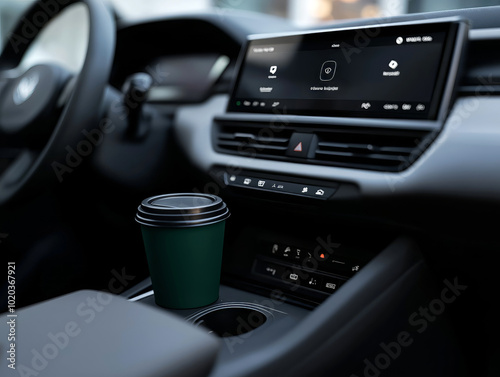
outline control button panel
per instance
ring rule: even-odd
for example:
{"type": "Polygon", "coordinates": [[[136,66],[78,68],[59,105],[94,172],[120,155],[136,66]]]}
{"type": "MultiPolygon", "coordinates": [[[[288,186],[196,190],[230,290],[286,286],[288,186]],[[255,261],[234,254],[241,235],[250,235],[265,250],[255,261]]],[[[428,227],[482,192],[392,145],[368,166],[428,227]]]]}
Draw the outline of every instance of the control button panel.
{"type": "Polygon", "coordinates": [[[293,265],[271,261],[265,258],[257,258],[254,263],[253,269],[253,273],[265,276],[280,282],[288,286],[293,291],[302,288],[310,289],[322,294],[331,294],[338,290],[346,280],[337,276],[333,276],[318,270],[314,271],[302,268],[301,266],[293,265]]]}
{"type": "Polygon", "coordinates": [[[304,289],[312,290],[318,294],[331,294],[337,291],[345,282],[359,271],[367,261],[363,261],[346,254],[340,243],[336,243],[331,240],[328,241],[327,246],[311,248],[293,244],[263,240],[261,244],[261,251],[255,258],[252,273],[262,275],[280,282],[288,287],[292,291],[299,289],[304,289]]]}
{"type": "Polygon", "coordinates": [[[265,255],[272,258],[276,258],[293,264],[297,264],[303,267],[313,269],[319,269],[326,272],[331,273],[347,278],[351,277],[359,271],[362,267],[364,263],[357,259],[343,255],[339,253],[318,249],[314,250],[280,243],[266,243],[262,246],[267,251],[265,255]]]}
{"type": "Polygon", "coordinates": [[[256,189],[266,191],[289,194],[306,197],[325,200],[330,198],[336,191],[336,187],[312,185],[296,183],[253,176],[253,175],[248,176],[244,175],[232,175],[225,173],[225,181],[228,186],[232,186],[256,189]]]}
{"type": "MultiPolygon", "coordinates": [[[[256,216],[248,220],[249,225],[228,243],[235,252],[225,257],[225,266],[234,266],[234,273],[225,275],[227,279],[244,278],[244,284],[266,292],[281,291],[289,300],[309,306],[313,306],[322,302],[339,289],[345,289],[344,285],[350,278],[362,279],[364,274],[370,274],[370,263],[375,263],[374,258],[391,244],[399,232],[381,232],[380,228],[373,226],[330,221],[319,213],[317,217],[301,218],[301,212],[291,212],[278,217],[272,209],[265,210],[265,201],[256,216]]],[[[242,216],[246,220],[249,208],[245,206],[240,214],[235,212],[235,216],[242,216]]]]}

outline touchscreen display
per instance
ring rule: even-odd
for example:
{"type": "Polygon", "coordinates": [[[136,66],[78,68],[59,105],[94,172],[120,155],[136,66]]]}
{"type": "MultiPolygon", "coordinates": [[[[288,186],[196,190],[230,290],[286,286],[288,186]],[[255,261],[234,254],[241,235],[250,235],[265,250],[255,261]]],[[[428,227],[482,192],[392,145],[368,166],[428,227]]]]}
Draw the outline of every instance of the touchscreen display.
{"type": "Polygon", "coordinates": [[[273,113],[321,116],[341,116],[412,119],[435,119],[437,114],[453,50],[457,27],[455,22],[412,25],[382,26],[367,28],[312,33],[251,40],[247,43],[245,54],[228,108],[229,112],[273,113]]]}

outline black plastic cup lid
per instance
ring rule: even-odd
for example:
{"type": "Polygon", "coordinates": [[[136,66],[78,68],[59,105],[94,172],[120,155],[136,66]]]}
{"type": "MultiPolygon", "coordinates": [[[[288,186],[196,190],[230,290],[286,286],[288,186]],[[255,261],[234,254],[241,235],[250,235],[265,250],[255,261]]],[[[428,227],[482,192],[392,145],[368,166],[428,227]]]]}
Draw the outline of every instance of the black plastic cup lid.
{"type": "Polygon", "coordinates": [[[230,213],[226,205],[219,196],[205,194],[183,193],[177,193],[175,194],[168,194],[151,197],[143,200],[139,207],[135,218],[138,223],[148,226],[157,227],[177,228],[203,226],[223,221],[229,217],[230,213]]]}

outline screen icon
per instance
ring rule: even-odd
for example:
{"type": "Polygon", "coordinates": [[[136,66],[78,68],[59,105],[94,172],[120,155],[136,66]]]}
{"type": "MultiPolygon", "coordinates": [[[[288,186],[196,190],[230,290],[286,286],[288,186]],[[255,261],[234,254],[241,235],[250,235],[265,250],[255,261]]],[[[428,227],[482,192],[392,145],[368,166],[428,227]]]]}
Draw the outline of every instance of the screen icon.
{"type": "Polygon", "coordinates": [[[246,185],[249,185],[250,184],[252,180],[248,178],[245,178],[243,183],[246,185]]]}
{"type": "Polygon", "coordinates": [[[336,61],[329,60],[331,61],[325,61],[322,65],[320,72],[320,80],[323,81],[329,81],[333,79],[335,75],[336,71],[337,64],[336,61]]]}
{"type": "Polygon", "coordinates": [[[393,60],[391,60],[388,65],[391,69],[395,69],[399,66],[398,65],[397,61],[393,60]]]}
{"type": "Polygon", "coordinates": [[[273,76],[277,71],[277,68],[279,67],[275,66],[271,66],[270,68],[270,72],[273,76]]]}

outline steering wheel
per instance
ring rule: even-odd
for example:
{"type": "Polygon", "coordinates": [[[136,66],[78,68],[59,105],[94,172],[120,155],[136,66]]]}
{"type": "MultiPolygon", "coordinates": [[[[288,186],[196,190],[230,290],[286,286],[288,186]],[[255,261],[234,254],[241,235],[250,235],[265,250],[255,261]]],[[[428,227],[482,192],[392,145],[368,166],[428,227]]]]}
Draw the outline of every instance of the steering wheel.
{"type": "Polygon", "coordinates": [[[60,182],[64,177],[63,173],[72,171],[77,161],[68,154],[80,147],[83,156],[88,150],[88,140],[84,143],[83,138],[99,126],[98,111],[109,77],[113,60],[115,43],[115,28],[114,19],[105,5],[99,0],[38,0],[29,9],[11,34],[0,57],[0,206],[13,203],[45,186],[60,182]],[[83,3],[88,8],[89,30],[88,46],[83,67],[78,76],[71,79],[71,74],[62,67],[54,64],[43,64],[34,66],[23,72],[14,74],[28,48],[45,25],[65,8],[76,3],[83,3]],[[2,150],[9,151],[12,145],[16,145],[16,154],[2,171],[2,150]]]}

